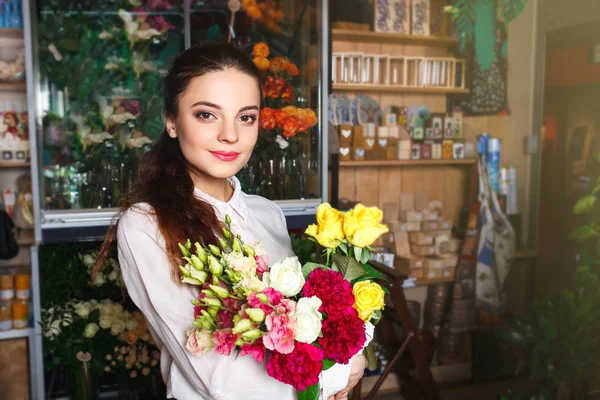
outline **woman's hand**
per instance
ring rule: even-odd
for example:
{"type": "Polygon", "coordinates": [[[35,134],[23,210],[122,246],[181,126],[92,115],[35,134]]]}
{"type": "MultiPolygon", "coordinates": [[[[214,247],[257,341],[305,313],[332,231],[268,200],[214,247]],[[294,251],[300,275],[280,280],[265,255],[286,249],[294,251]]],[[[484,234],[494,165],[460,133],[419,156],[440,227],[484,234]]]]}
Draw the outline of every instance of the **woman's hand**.
{"type": "Polygon", "coordinates": [[[366,357],[361,353],[354,356],[351,360],[351,368],[348,383],[346,387],[339,392],[333,396],[331,396],[326,400],[348,400],[348,396],[350,392],[363,376],[366,365],[366,357]]]}

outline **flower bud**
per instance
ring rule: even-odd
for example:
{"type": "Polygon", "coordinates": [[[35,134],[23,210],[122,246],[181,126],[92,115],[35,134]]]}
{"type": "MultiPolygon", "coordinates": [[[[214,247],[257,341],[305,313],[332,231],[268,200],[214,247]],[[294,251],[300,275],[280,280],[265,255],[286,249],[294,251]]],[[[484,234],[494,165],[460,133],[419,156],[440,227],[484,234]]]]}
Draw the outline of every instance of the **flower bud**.
{"type": "Polygon", "coordinates": [[[210,252],[214,254],[215,256],[219,256],[221,253],[220,249],[216,246],[211,244],[207,247],[209,247],[210,252]]]}
{"type": "Polygon", "coordinates": [[[213,317],[214,318],[219,310],[217,307],[209,307],[208,310],[209,315],[213,317]]]}
{"type": "Polygon", "coordinates": [[[189,272],[191,272],[191,277],[196,279],[203,283],[207,281],[208,275],[205,271],[201,271],[193,269],[189,272]]]}
{"type": "Polygon", "coordinates": [[[222,249],[225,251],[228,249],[228,244],[226,240],[222,238],[219,238],[219,243],[222,249]]]}
{"type": "Polygon", "coordinates": [[[213,256],[210,256],[208,266],[210,271],[213,275],[218,277],[219,276],[223,273],[223,267],[219,261],[213,256]]]}
{"type": "Polygon", "coordinates": [[[216,286],[219,285],[219,279],[218,277],[213,275],[212,278],[212,284],[216,286]]]}
{"type": "Polygon", "coordinates": [[[252,328],[252,323],[253,322],[248,319],[242,319],[237,323],[236,323],[232,330],[232,333],[235,334],[242,333],[247,331],[252,328]]]}
{"type": "Polygon", "coordinates": [[[225,219],[225,223],[229,226],[231,223],[231,219],[229,215],[230,214],[226,214],[225,219]]]}
{"type": "Polygon", "coordinates": [[[192,245],[190,239],[188,238],[185,244],[185,248],[189,251],[190,250],[192,245]]]}
{"type": "Polygon", "coordinates": [[[235,346],[240,347],[241,347],[247,344],[242,338],[239,338],[237,341],[236,339],[235,346]]]}
{"type": "Polygon", "coordinates": [[[268,297],[267,295],[263,293],[260,293],[256,296],[260,302],[264,304],[268,304],[269,302],[268,297]]]}
{"type": "Polygon", "coordinates": [[[226,228],[224,228],[222,229],[224,237],[228,240],[230,240],[232,236],[230,231],[226,228]]]}
{"type": "Polygon", "coordinates": [[[207,255],[206,251],[202,248],[198,242],[196,242],[195,245],[196,249],[196,253],[198,257],[203,264],[206,264],[207,262],[207,255]]]}
{"type": "Polygon", "coordinates": [[[206,295],[206,297],[211,297],[211,298],[216,296],[216,295],[213,291],[208,289],[203,289],[205,290],[200,291],[206,295]]]}
{"type": "Polygon", "coordinates": [[[221,307],[222,303],[221,302],[218,298],[203,298],[202,300],[210,307],[221,307]]]}
{"type": "Polygon", "coordinates": [[[200,300],[194,299],[190,302],[195,306],[199,306],[202,304],[198,301],[200,300]]]}
{"type": "Polygon", "coordinates": [[[187,277],[191,277],[191,272],[189,270],[182,266],[179,266],[179,268],[183,276],[187,277]]]}
{"type": "Polygon", "coordinates": [[[222,287],[214,285],[209,285],[210,289],[219,297],[223,299],[228,298],[230,293],[229,294],[228,290],[222,287]]]}
{"type": "Polygon", "coordinates": [[[242,252],[241,246],[240,242],[238,238],[235,238],[232,245],[232,250],[236,252],[242,252]]]}
{"type": "Polygon", "coordinates": [[[244,244],[243,247],[244,252],[250,257],[254,257],[255,253],[255,250],[251,247],[247,245],[244,244]]]}
{"type": "Polygon", "coordinates": [[[238,323],[242,318],[239,314],[235,314],[233,317],[232,322],[233,320],[234,325],[238,323]]]}
{"type": "Polygon", "coordinates": [[[261,323],[260,322],[264,321],[265,317],[265,313],[262,309],[258,308],[247,308],[245,311],[251,320],[257,322],[261,323]]]}
{"type": "Polygon", "coordinates": [[[190,254],[187,248],[180,243],[178,243],[180,250],[185,257],[189,257],[190,254]]]}
{"type": "Polygon", "coordinates": [[[190,263],[195,269],[200,271],[203,270],[204,270],[204,265],[202,262],[199,258],[199,257],[194,254],[192,254],[190,258],[190,263]]]}
{"type": "Polygon", "coordinates": [[[194,285],[198,285],[198,286],[203,284],[204,283],[197,279],[192,277],[182,276],[182,280],[181,278],[182,283],[185,283],[194,285]]]}
{"type": "Polygon", "coordinates": [[[242,334],[242,338],[248,340],[253,340],[259,338],[264,333],[259,329],[255,328],[247,331],[242,334]]]}
{"type": "Polygon", "coordinates": [[[229,278],[231,282],[231,283],[235,284],[240,282],[242,279],[241,275],[235,271],[229,268],[225,270],[225,271],[229,278]]]}

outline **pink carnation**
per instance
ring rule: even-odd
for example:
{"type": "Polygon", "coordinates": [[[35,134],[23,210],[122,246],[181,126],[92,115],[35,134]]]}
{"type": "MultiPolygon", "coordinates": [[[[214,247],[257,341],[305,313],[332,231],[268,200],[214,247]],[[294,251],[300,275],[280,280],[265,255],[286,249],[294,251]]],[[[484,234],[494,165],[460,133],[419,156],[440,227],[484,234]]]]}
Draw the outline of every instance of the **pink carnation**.
{"type": "Polygon", "coordinates": [[[218,354],[229,356],[235,347],[235,342],[238,340],[239,336],[231,333],[231,329],[224,329],[220,330],[216,330],[214,333],[213,339],[215,346],[214,351],[218,354]]]}
{"type": "Polygon", "coordinates": [[[257,268],[256,270],[258,277],[262,279],[262,277],[264,273],[269,271],[269,268],[267,263],[265,260],[264,256],[254,256],[257,268]]]}
{"type": "Polygon", "coordinates": [[[295,389],[300,391],[318,383],[320,374],[322,370],[322,362],[324,357],[323,350],[315,346],[309,344],[298,342],[293,351],[289,354],[285,354],[275,353],[269,357],[266,367],[268,375],[284,383],[292,385],[295,389]]]}
{"type": "Polygon", "coordinates": [[[271,306],[275,306],[279,305],[283,297],[281,293],[276,290],[272,288],[265,288],[261,293],[266,295],[268,300],[269,304],[265,304],[261,302],[258,298],[256,293],[252,293],[248,296],[247,300],[250,307],[255,308],[260,308],[268,315],[274,312],[274,308],[271,306]]]}
{"type": "Polygon", "coordinates": [[[352,315],[353,305],[355,301],[350,282],[344,279],[341,273],[331,270],[326,270],[321,268],[317,268],[309,274],[308,278],[302,292],[303,297],[307,297],[316,296],[323,301],[319,311],[325,313],[329,316],[343,316],[352,315]]]}
{"type": "Polygon", "coordinates": [[[241,347],[240,355],[244,356],[245,355],[249,355],[255,360],[259,363],[262,363],[266,355],[266,350],[263,344],[262,338],[259,338],[251,344],[246,344],[241,347]]]}
{"type": "Polygon", "coordinates": [[[276,314],[274,313],[267,316],[265,322],[268,330],[267,334],[263,337],[264,346],[268,349],[274,351],[284,354],[288,354],[292,352],[294,348],[294,340],[296,329],[296,325],[295,320],[291,318],[289,314],[276,314]]]}
{"type": "Polygon", "coordinates": [[[213,347],[213,336],[211,332],[194,329],[188,333],[188,338],[186,344],[186,348],[193,354],[197,356],[201,356],[213,347]]]}
{"type": "Polygon", "coordinates": [[[218,328],[233,328],[234,324],[233,323],[233,318],[234,314],[226,310],[220,310],[216,313],[216,319],[218,328]]]}

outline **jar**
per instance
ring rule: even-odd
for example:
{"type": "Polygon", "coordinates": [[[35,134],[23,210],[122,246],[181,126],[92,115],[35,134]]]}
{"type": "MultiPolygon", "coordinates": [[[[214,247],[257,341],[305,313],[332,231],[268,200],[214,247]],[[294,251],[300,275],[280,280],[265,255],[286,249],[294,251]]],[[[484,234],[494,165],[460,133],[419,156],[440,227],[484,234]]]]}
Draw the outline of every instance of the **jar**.
{"type": "Polygon", "coordinates": [[[442,144],[440,143],[433,143],[432,146],[431,154],[432,156],[431,158],[435,160],[443,159],[442,158],[442,144]]]}
{"type": "Polygon", "coordinates": [[[15,276],[16,299],[27,300],[30,298],[31,284],[31,275],[28,273],[20,273],[15,276]]]}
{"type": "Polygon", "coordinates": [[[7,273],[0,274],[0,301],[9,301],[14,299],[15,281],[14,276],[11,271],[7,273]]]}
{"type": "Polygon", "coordinates": [[[12,311],[13,329],[26,329],[28,326],[29,309],[28,302],[24,300],[15,300],[12,305],[12,311]]]}
{"type": "Polygon", "coordinates": [[[4,331],[12,329],[13,324],[12,322],[12,318],[11,303],[7,302],[0,302],[0,331],[4,331]]]}

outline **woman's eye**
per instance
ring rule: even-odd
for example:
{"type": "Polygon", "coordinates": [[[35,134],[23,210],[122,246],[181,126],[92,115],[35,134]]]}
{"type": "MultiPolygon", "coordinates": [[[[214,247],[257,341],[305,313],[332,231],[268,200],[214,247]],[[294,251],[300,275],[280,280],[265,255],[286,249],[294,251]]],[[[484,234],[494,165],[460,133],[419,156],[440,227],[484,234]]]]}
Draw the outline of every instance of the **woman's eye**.
{"type": "Polygon", "coordinates": [[[206,120],[210,119],[212,116],[212,114],[208,112],[198,112],[197,114],[196,112],[196,117],[201,119],[206,120]]]}
{"type": "Polygon", "coordinates": [[[244,115],[240,117],[240,120],[245,123],[254,123],[257,119],[257,117],[253,115],[244,115]]]}

